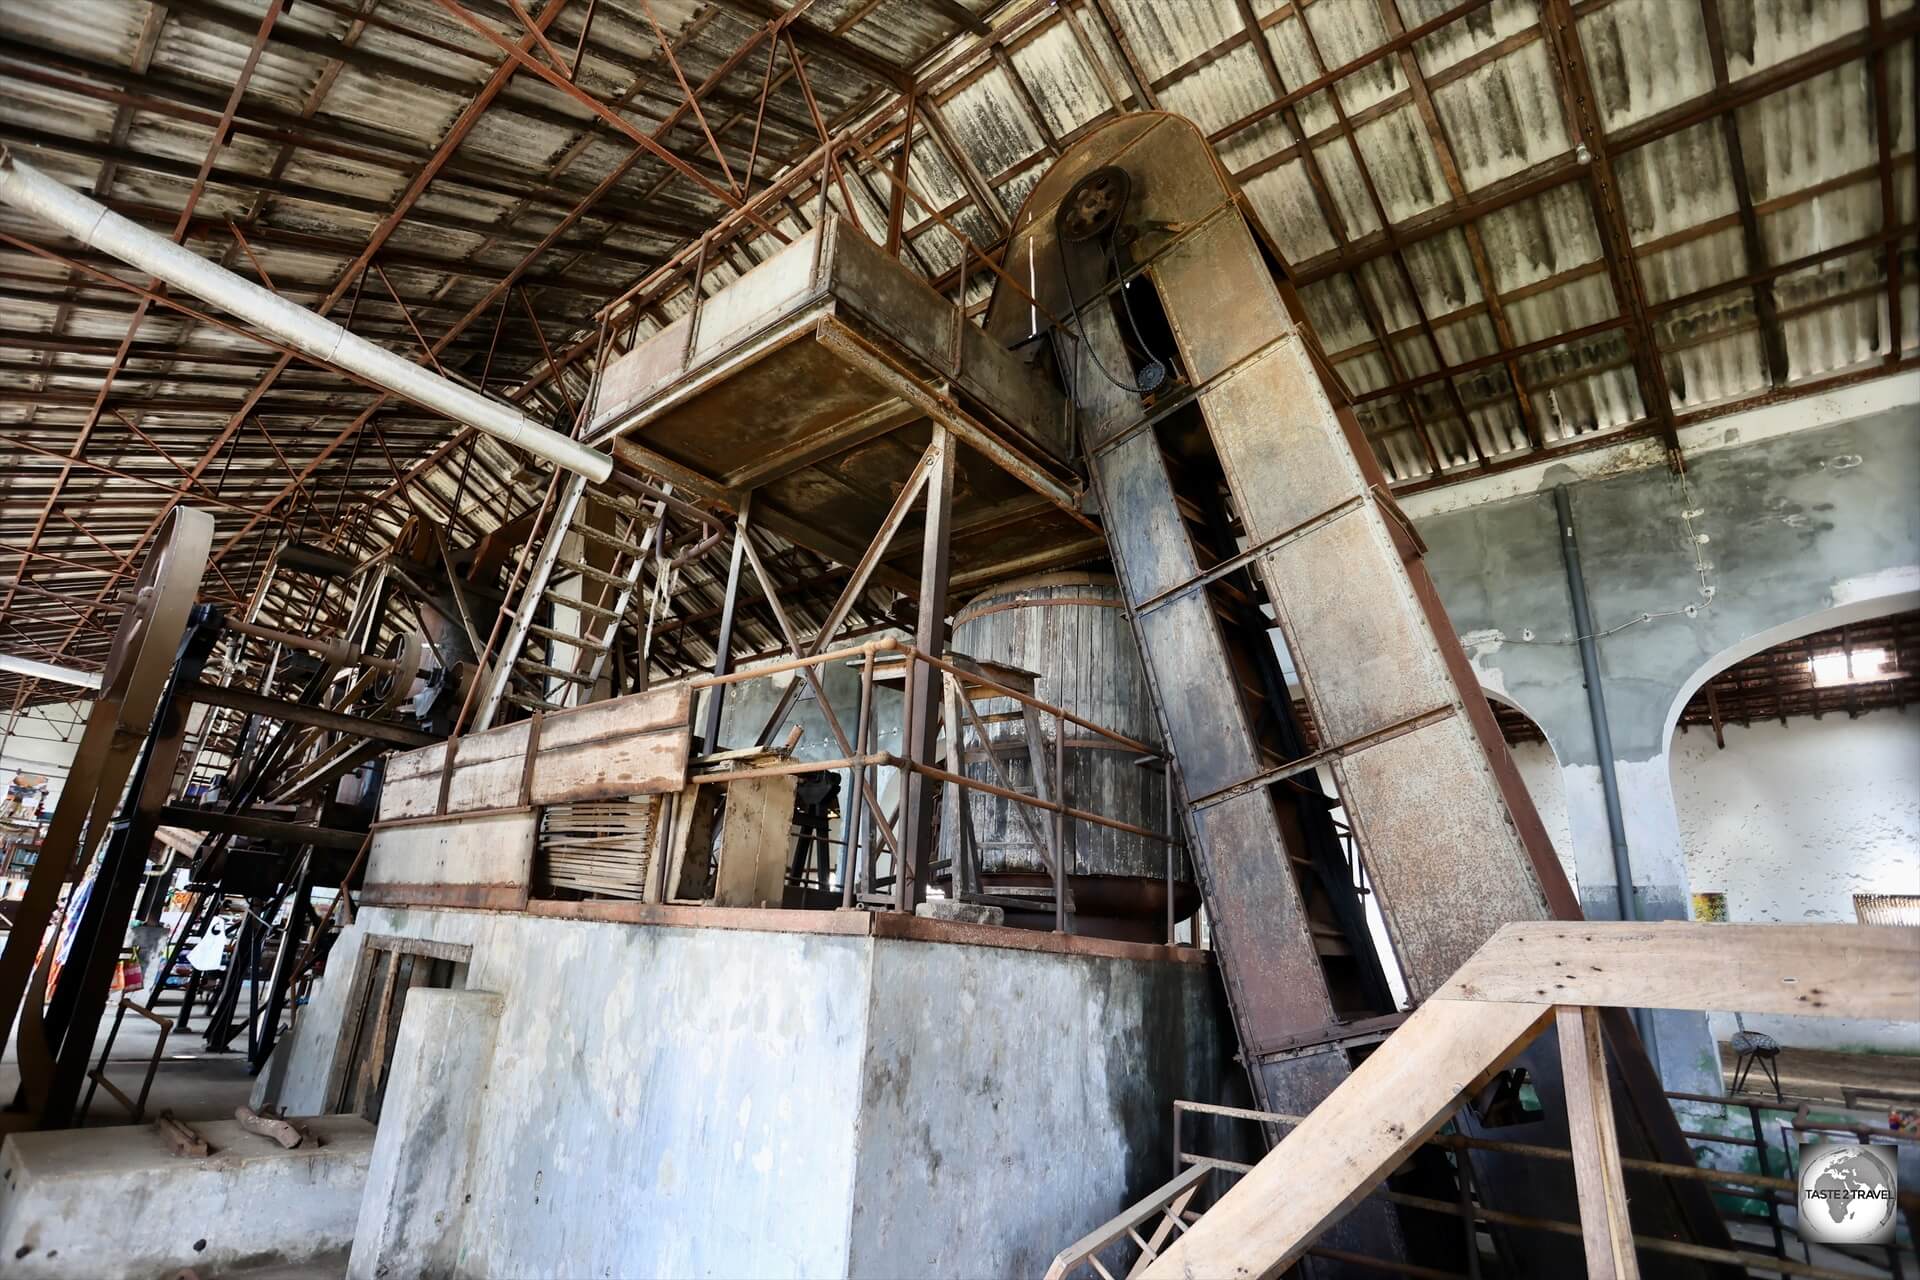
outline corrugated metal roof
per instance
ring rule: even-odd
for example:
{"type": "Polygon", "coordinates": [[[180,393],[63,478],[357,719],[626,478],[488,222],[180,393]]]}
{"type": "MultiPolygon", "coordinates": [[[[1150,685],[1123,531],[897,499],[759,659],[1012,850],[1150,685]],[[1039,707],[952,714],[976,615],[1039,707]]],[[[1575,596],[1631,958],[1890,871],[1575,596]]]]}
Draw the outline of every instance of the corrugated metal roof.
{"type": "MultiPolygon", "coordinates": [[[[701,104],[729,165],[724,174],[697,119],[682,111],[665,144],[721,190],[754,153],[757,191],[818,145],[808,91],[832,127],[879,120],[867,143],[888,171],[898,142],[878,140],[908,74],[930,77],[908,178],[916,197],[987,249],[1005,229],[975,198],[981,182],[1012,212],[1061,146],[1141,95],[1208,130],[1298,282],[1314,330],[1397,485],[1421,485],[1462,475],[1886,366],[1890,357],[1887,198],[1902,228],[1915,220],[1913,0],[1884,0],[1881,19],[1899,38],[1874,43],[1869,0],[1255,0],[1251,34],[1235,1],[818,0],[787,28],[763,112],[764,45],[738,61],[701,104]],[[1577,148],[1553,16],[1568,8],[1603,136],[1577,148]],[[1642,316],[1615,289],[1602,185],[1631,243],[1642,316]],[[1642,335],[1651,335],[1672,403],[1643,404],[1642,335]],[[1766,315],[1777,324],[1787,368],[1769,367],[1766,315]],[[1721,37],[1729,89],[1717,89],[1709,19],[1721,37]],[[984,16],[1001,56],[966,26],[984,16]],[[1781,263],[1804,264],[1769,282],[1751,277],[1781,263]]],[[[595,310],[708,228],[726,207],[528,69],[511,76],[378,250],[387,283],[346,273],[502,63],[498,49],[435,0],[299,0],[274,28],[248,79],[235,131],[216,142],[213,127],[249,56],[265,0],[0,7],[0,140],[150,226],[171,231],[211,150],[214,166],[186,231],[192,249],[247,273],[261,268],[303,305],[344,289],[333,314],[410,355],[463,320],[441,363],[560,422],[588,387],[589,360],[538,387],[547,350],[591,349],[595,310]]],[[[113,554],[137,557],[151,516],[187,468],[217,493],[223,588],[245,593],[268,542],[295,528],[352,523],[390,537],[410,510],[394,496],[396,467],[426,494],[480,496],[452,527],[465,541],[539,500],[545,482],[493,442],[447,451],[448,425],[397,403],[382,411],[376,439],[349,431],[372,393],[296,363],[231,435],[236,413],[278,355],[266,345],[155,304],[129,335],[137,297],[14,244],[0,244],[0,428],[15,445],[0,465],[0,556],[30,573],[0,619],[31,656],[97,662],[112,616],[113,554]],[[92,405],[129,336],[129,352],[97,416],[92,405]],[[241,525],[270,502],[276,509],[243,538],[241,525]]],[[[658,130],[684,98],[640,0],[548,0],[549,39],[579,86],[642,131],[658,130]]],[[[650,0],[690,83],[700,84],[784,7],[775,0],[650,0]]],[[[918,202],[905,216],[910,260],[936,278],[956,269],[961,249],[918,202]]],[[[1910,233],[1903,240],[1902,355],[1920,348],[1920,270],[1910,233]]],[[[848,184],[861,225],[884,236],[887,172],[856,172],[848,184]]],[[[770,252],[765,235],[712,256],[708,292],[770,252]]],[[[767,214],[791,237],[813,216],[819,195],[805,186],[767,214]]],[[[0,233],[65,254],[46,230],[0,208],[0,233]]],[[[466,0],[477,19],[513,39],[525,34],[504,4],[466,0]]],[[[636,322],[643,335],[687,307],[682,292],[636,322]]],[[[116,264],[82,254],[78,265],[128,278],[116,264]]]]}

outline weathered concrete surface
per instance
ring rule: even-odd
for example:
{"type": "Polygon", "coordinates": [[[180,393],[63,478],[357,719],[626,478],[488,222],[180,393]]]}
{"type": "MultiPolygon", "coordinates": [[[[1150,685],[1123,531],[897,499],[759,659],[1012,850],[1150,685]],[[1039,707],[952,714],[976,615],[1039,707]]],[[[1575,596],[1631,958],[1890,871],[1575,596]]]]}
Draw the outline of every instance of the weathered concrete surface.
{"type": "Polygon", "coordinates": [[[1209,997],[1213,975],[1194,966],[882,941],[876,947],[870,1035],[863,1072],[848,1276],[1038,1276],[1061,1248],[1170,1176],[1170,1104],[1177,1098],[1219,1099],[1231,1066],[1225,1019],[1209,997]]]}
{"type": "Polygon", "coordinates": [[[461,1209],[469,1190],[469,1176],[504,1000],[491,992],[427,989],[410,993],[394,1047],[384,1105],[347,1272],[351,1280],[382,1280],[386,1277],[444,1280],[459,1274],[461,1209]]]}
{"type": "Polygon", "coordinates": [[[469,944],[468,986],[502,995],[500,1031],[484,1095],[468,1103],[478,1114],[456,1273],[463,1276],[632,1275],[715,1276],[998,1274],[1024,1272],[1167,1176],[1168,1112],[1175,1097],[1220,1097],[1220,1082],[1234,1074],[1214,974],[1204,965],[1075,956],[854,936],[647,927],[460,911],[368,908],[341,940],[325,980],[292,1038],[284,1095],[295,1108],[321,1097],[338,1035],[342,996],[367,931],[469,944]]]}
{"type": "Polygon", "coordinates": [[[191,1266],[205,1275],[270,1262],[298,1263],[346,1248],[352,1237],[373,1147],[374,1127],[357,1117],[333,1116],[310,1120],[325,1145],[286,1150],[229,1120],[195,1124],[214,1149],[204,1160],[175,1156],[152,1125],[8,1135],[0,1151],[0,1263],[9,1279],[147,1280],[191,1266]]]}
{"type": "MultiPolygon", "coordinates": [[[[1661,467],[1582,479],[1571,468],[1541,472],[1535,493],[1416,517],[1443,600],[1485,686],[1520,707],[1544,729],[1564,770],[1566,810],[1581,903],[1591,917],[1617,917],[1617,892],[1595,748],[1575,639],[1552,494],[1555,483],[1568,481],[1595,624],[1640,916],[1654,920],[1688,917],[1686,853],[1674,804],[1668,754],[1673,726],[1683,703],[1706,678],[1742,656],[1796,635],[1910,606],[1920,581],[1920,406],[1905,405],[1851,421],[1721,446],[1693,457],[1684,481],[1661,467]]],[[[1695,1089],[1718,1081],[1717,1057],[1697,1015],[1661,1015],[1661,1073],[1672,1087],[1695,1089]]],[[[1838,871],[1849,851],[1829,846],[1823,853],[1838,871]]],[[[1721,429],[1737,438],[1741,427],[1731,418],[1721,429]]]]}
{"type": "Polygon", "coordinates": [[[295,1108],[320,1101],[335,1049],[344,995],[367,932],[469,944],[468,989],[498,992],[504,1001],[488,1088],[480,1099],[467,1202],[459,1225],[460,1276],[758,1276],[839,1274],[844,1260],[868,968],[859,940],[843,937],[657,928],[430,909],[371,908],[340,940],[321,988],[296,1030],[284,1095],[295,1108]]]}

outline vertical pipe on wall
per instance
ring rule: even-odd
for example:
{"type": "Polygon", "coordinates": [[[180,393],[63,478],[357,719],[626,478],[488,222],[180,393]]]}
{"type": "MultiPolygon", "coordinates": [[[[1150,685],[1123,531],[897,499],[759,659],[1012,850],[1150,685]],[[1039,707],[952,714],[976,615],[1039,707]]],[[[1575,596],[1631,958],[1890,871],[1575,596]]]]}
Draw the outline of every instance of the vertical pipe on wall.
{"type": "MultiPolygon", "coordinates": [[[[1616,882],[1618,918],[1624,921],[1639,919],[1630,853],[1622,809],[1609,721],[1600,674],[1597,638],[1589,607],[1568,486],[1558,485],[1554,494],[1559,532],[1602,787],[1616,882]]],[[[1633,1015],[1649,1057],[1658,1062],[1657,1046],[1650,1011],[1635,1008],[1633,1015]]]]}

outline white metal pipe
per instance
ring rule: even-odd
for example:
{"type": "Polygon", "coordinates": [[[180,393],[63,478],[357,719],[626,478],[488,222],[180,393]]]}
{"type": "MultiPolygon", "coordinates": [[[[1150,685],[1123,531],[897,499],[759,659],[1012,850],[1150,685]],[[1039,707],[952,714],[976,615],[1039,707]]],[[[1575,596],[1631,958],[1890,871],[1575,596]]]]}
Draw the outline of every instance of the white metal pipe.
{"type": "Polygon", "coordinates": [[[83,671],[73,668],[51,664],[9,654],[0,653],[0,670],[7,671],[30,677],[97,690],[101,689],[102,677],[101,673],[83,671]]]}
{"type": "Polygon", "coordinates": [[[44,174],[0,146],[0,199],[43,219],[80,241],[208,302],[317,359],[352,372],[404,398],[598,482],[608,479],[612,457],[540,424],[516,410],[408,360],[205,259],[165,237],[152,233],[44,174]]]}

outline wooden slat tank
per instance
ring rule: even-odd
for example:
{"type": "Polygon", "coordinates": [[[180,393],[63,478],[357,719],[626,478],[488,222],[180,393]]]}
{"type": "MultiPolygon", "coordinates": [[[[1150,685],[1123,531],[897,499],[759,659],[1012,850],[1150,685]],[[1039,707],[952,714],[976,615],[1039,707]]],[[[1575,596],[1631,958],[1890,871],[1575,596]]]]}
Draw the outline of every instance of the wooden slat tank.
{"type": "MultiPolygon", "coordinates": [[[[1159,726],[1119,587],[1110,576],[1075,571],[1021,578],[996,585],[959,608],[953,616],[953,647],[973,660],[1032,672],[1039,698],[1145,743],[1159,745],[1159,726]]],[[[1158,840],[1085,822],[1065,823],[1066,864],[1079,932],[1154,941],[1165,933],[1166,847],[1158,840]]],[[[1069,724],[1064,753],[1066,799],[1076,806],[1155,831],[1167,829],[1165,775],[1154,762],[1069,724]]],[[[968,805],[984,888],[1044,886],[1051,878],[1044,856],[1012,802],[988,792],[968,792],[968,805]]],[[[1026,726],[1011,699],[997,699],[980,705],[1002,767],[1018,788],[1031,790],[1034,780],[1026,726]]],[[[1176,914],[1183,919],[1199,904],[1183,854],[1174,863],[1176,914]]],[[[995,771],[971,736],[965,762],[968,776],[992,783],[995,771]]],[[[942,857],[953,857],[961,823],[942,821],[942,857]]],[[[1051,778],[1052,742],[1048,738],[1039,753],[1051,778]]],[[[1053,927],[1051,910],[1032,913],[1038,927],[1053,927]]]]}

